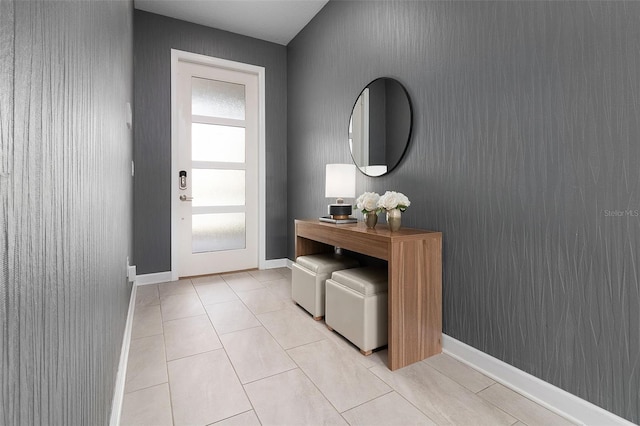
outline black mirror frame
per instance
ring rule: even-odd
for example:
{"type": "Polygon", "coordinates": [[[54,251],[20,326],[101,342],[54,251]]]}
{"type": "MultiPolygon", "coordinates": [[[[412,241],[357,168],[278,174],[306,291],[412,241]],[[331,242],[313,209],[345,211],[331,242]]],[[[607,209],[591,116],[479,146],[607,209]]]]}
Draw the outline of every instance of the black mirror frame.
{"type": "Polygon", "coordinates": [[[413,106],[408,92],[405,86],[401,82],[394,78],[390,77],[378,77],[370,82],[361,90],[353,104],[347,127],[349,130],[349,124],[352,119],[354,109],[358,101],[366,89],[378,80],[391,80],[398,84],[405,96],[408,104],[410,117],[409,126],[407,137],[403,150],[395,164],[388,168],[386,172],[380,175],[367,175],[361,168],[362,166],[357,163],[354,158],[352,149],[350,147],[350,154],[352,162],[361,173],[366,176],[375,178],[384,176],[390,173],[398,167],[407,152],[413,131],[413,106]]]}

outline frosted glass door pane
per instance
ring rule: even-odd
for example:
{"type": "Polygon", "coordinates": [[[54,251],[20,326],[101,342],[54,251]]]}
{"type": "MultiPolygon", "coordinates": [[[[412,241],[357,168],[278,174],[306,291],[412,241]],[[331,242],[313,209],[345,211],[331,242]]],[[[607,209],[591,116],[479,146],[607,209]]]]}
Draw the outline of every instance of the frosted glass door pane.
{"type": "Polygon", "coordinates": [[[243,120],[245,119],[245,85],[193,77],[192,78],[192,114],[196,115],[243,120]]]}
{"type": "Polygon", "coordinates": [[[245,160],[245,129],[241,127],[236,127],[196,123],[192,123],[192,160],[197,161],[230,162],[243,163],[245,160]]]}
{"type": "Polygon", "coordinates": [[[204,169],[192,169],[193,179],[193,197],[192,206],[241,206],[245,205],[245,170],[204,169]]]}
{"type": "Polygon", "coordinates": [[[214,214],[197,214],[192,216],[192,253],[200,253],[227,250],[244,249],[246,245],[246,236],[245,213],[218,213],[214,214]]]}

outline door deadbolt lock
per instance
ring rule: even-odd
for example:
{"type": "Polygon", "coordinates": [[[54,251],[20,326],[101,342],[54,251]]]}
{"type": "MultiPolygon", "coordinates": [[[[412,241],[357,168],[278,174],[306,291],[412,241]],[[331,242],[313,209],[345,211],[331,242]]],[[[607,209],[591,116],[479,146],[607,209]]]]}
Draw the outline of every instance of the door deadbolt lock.
{"type": "Polygon", "coordinates": [[[182,201],[192,201],[193,199],[193,197],[188,196],[184,195],[180,195],[179,199],[182,201]]]}
{"type": "Polygon", "coordinates": [[[181,170],[180,172],[179,170],[179,189],[182,190],[186,190],[187,188],[187,173],[185,170],[181,170]]]}

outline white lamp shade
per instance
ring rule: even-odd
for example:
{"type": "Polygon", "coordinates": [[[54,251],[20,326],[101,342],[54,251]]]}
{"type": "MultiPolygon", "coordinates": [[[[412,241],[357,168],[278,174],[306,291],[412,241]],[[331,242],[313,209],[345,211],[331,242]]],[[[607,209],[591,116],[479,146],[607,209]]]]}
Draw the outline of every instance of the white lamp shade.
{"type": "Polygon", "coordinates": [[[356,186],[356,168],[354,164],[326,164],[326,179],[325,196],[328,198],[355,198],[356,186]]]}

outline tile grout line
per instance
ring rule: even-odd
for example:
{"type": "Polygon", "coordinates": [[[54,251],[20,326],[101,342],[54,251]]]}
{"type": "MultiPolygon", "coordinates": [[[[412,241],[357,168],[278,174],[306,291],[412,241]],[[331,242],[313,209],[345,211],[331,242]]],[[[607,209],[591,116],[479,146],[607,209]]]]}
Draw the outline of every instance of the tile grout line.
{"type": "Polygon", "coordinates": [[[480,396],[479,394],[484,391],[498,384],[499,383],[495,382],[487,386],[476,392],[474,393],[479,396],[480,396]]]}
{"type": "MultiPolygon", "coordinates": [[[[262,328],[266,329],[265,330],[284,352],[287,356],[293,363],[297,367],[265,377],[243,384],[243,389],[247,384],[253,383],[288,372],[296,370],[299,370],[330,405],[336,412],[345,422],[349,423],[342,415],[339,411],[311,378],[310,378],[297,362],[292,358],[288,352],[288,349],[285,349],[282,345],[264,325],[264,324],[250,308],[244,304],[253,314],[260,323],[262,328]]],[[[285,308],[277,310],[270,312],[276,312],[280,310],[288,309],[286,306],[285,308]]],[[[311,342],[306,344],[307,345],[316,342],[311,342]]],[[[237,293],[232,287],[233,291],[237,293]]],[[[322,340],[327,340],[323,338],[322,340]]],[[[300,346],[305,346],[303,345],[299,345],[300,346]]],[[[240,300],[244,303],[244,301],[240,300]]]]}
{"type": "MultiPolygon", "coordinates": [[[[410,401],[400,392],[394,388],[391,384],[386,381],[381,377],[372,372],[372,374],[373,374],[377,377],[384,383],[394,392],[397,394],[409,404],[425,416],[432,422],[437,425],[438,423],[435,421],[426,413],[410,401]]],[[[381,367],[379,366],[373,366],[370,370],[374,368],[381,367]]],[[[393,370],[391,373],[394,374],[393,370]]]]}
{"type": "MultiPolygon", "coordinates": [[[[208,320],[222,347],[214,350],[223,350],[226,358],[234,373],[238,382],[241,386],[244,394],[252,409],[239,413],[237,413],[224,419],[221,419],[211,424],[231,418],[252,410],[262,425],[262,423],[254,406],[246,390],[245,386],[242,382],[239,376],[235,366],[232,361],[221,338],[221,335],[217,332],[215,327],[211,320],[211,319],[199,294],[196,290],[200,303],[205,311],[208,320]]],[[[226,285],[229,286],[230,290],[235,293],[241,303],[244,303],[237,293],[224,278],[222,275],[217,275],[222,278],[226,285]]],[[[244,306],[251,312],[248,306],[244,306]]],[[[214,352],[212,351],[208,351],[203,353],[214,352]]],[[[249,328],[257,328],[257,326],[249,328]]],[[[244,330],[236,330],[240,332],[244,330]]]]}
{"type": "MultiPolygon", "coordinates": [[[[425,360],[421,360],[426,364],[455,382],[464,387],[472,392],[488,404],[507,414],[517,420],[513,424],[520,422],[526,425],[526,422],[515,414],[510,412],[503,408],[488,400],[481,395],[480,394],[490,388],[501,384],[472,367],[468,365],[465,366],[467,367],[491,381],[492,383],[484,387],[477,391],[473,391],[450,375],[444,370],[432,365],[425,360]]],[[[546,408],[532,400],[510,388],[505,386],[505,388],[515,392],[519,396],[541,408],[546,409],[546,408]]],[[[548,410],[552,413],[557,414],[552,411],[548,410]]]]}
{"type": "Polygon", "coordinates": [[[394,389],[389,386],[389,391],[375,397],[371,399],[360,403],[341,412],[340,413],[341,415],[369,403],[388,395],[392,393],[397,393],[394,389]]]}
{"type": "MultiPolygon", "coordinates": [[[[478,397],[481,401],[491,407],[493,407],[499,411],[504,413],[509,416],[517,420],[510,425],[512,425],[519,422],[526,423],[514,415],[501,408],[489,401],[482,397],[476,392],[471,391],[467,387],[460,383],[452,377],[436,368],[423,360],[421,362],[436,372],[446,377],[453,382],[462,387],[468,391],[473,395],[478,397]]],[[[496,384],[495,382],[489,386],[484,389],[486,389],[496,384]]]]}
{"type": "MultiPolygon", "coordinates": [[[[162,309],[161,314],[163,334],[163,339],[165,354],[165,366],[167,377],[167,384],[169,392],[169,397],[171,412],[171,416],[172,424],[175,425],[176,423],[175,417],[173,400],[173,396],[170,377],[169,372],[169,365],[168,367],[169,361],[167,356],[166,341],[166,336],[164,335],[165,329],[164,325],[165,321],[163,316],[162,318],[162,309]]],[[[158,294],[160,291],[159,286],[158,288],[158,294]]]]}
{"type": "MultiPolygon", "coordinates": [[[[308,379],[318,390],[323,397],[327,400],[340,416],[348,423],[347,419],[343,415],[344,413],[357,407],[370,402],[394,391],[392,387],[387,384],[390,390],[384,394],[374,397],[371,399],[363,402],[353,407],[351,407],[341,412],[329,399],[329,398],[318,386],[313,380],[304,370],[294,359],[293,361],[298,367],[301,371],[308,379]]],[[[284,351],[287,351],[298,348],[315,344],[322,341],[326,341],[330,344],[335,344],[329,340],[328,337],[323,337],[322,339],[293,347],[284,351]]],[[[386,384],[383,380],[379,378],[368,368],[357,361],[359,366],[360,365],[373,376],[377,378],[382,382],[386,384]]],[[[346,352],[342,352],[340,357],[346,356],[346,352]]],[[[339,351],[344,351],[344,348],[338,348],[339,351]]]]}
{"type": "MultiPolygon", "coordinates": [[[[214,324],[213,324],[209,315],[205,307],[205,311],[213,328],[222,346],[225,356],[231,367],[237,379],[248,402],[252,409],[247,411],[253,411],[260,424],[262,424],[260,417],[248,394],[246,389],[239,376],[235,366],[232,361],[223,342],[220,334],[216,330],[214,324]]],[[[244,304],[244,302],[238,297],[237,293],[221,275],[220,275],[223,280],[233,293],[237,296],[239,301],[244,304]]],[[[238,413],[228,418],[234,417],[243,413],[238,413]]]]}

